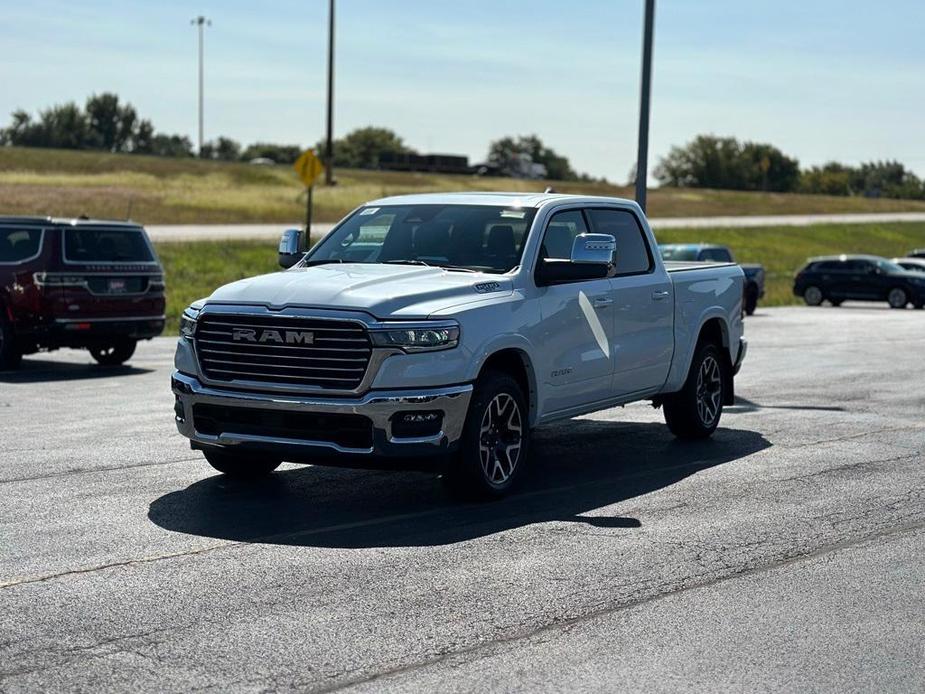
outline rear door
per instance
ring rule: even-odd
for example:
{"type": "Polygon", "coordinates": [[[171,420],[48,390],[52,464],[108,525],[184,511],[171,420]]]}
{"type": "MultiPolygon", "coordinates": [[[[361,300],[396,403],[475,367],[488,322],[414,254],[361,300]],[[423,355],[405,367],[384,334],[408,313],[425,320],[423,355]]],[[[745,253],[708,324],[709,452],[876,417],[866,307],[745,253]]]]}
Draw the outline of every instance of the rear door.
{"type": "Polygon", "coordinates": [[[638,394],[660,389],[667,378],[673,351],[673,329],[674,307],[673,287],[670,278],[662,265],[656,262],[640,220],[629,209],[600,207],[587,210],[592,232],[614,236],[616,248],[614,260],[615,274],[611,281],[613,296],[613,374],[611,392],[615,395],[638,394]]]}

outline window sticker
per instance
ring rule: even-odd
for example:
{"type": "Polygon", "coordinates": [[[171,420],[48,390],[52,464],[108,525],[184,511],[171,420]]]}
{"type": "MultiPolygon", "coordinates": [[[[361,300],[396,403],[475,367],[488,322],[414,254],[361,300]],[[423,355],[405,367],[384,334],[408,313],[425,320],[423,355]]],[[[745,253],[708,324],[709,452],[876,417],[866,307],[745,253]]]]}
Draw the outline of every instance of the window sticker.
{"type": "Polygon", "coordinates": [[[526,210],[513,209],[515,210],[503,210],[500,215],[501,218],[518,219],[524,219],[526,215],[526,210]]]}
{"type": "Polygon", "coordinates": [[[378,212],[380,208],[366,208],[359,213],[359,216],[365,216],[372,215],[378,212]]]}

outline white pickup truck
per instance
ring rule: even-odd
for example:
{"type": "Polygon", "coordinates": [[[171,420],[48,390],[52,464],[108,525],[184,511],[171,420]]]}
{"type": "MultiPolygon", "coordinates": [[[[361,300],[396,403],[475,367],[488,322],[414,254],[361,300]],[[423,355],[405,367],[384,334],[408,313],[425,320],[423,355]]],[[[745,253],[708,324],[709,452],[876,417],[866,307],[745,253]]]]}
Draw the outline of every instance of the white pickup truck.
{"type": "Polygon", "coordinates": [[[668,427],[681,439],[711,436],[719,422],[723,406],[733,402],[733,380],[747,351],[742,322],[743,271],[732,263],[664,263],[644,214],[634,202],[621,199],[552,194],[465,193],[392,197],[371,202],[355,210],[305,254],[301,230],[287,230],[280,243],[280,264],[288,270],[230,283],[184,311],[172,380],[177,428],[220,472],[244,476],[270,473],[283,461],[369,467],[389,466],[435,470],[455,489],[483,497],[504,495],[525,472],[534,427],[641,399],[663,407],[668,427]]]}

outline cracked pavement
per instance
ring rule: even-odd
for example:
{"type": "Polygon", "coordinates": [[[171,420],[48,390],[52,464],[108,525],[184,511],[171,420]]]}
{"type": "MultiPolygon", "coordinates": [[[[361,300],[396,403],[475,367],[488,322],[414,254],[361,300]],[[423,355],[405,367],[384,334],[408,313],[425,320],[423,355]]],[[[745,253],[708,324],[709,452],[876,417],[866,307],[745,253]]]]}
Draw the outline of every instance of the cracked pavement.
{"type": "Polygon", "coordinates": [[[284,466],[269,480],[237,484],[215,474],[174,430],[169,385],[173,340],[165,338],[141,345],[129,368],[95,368],[84,353],[68,351],[25,358],[23,371],[0,377],[0,691],[53,690],[387,691],[738,690],[905,691],[925,688],[925,391],[921,368],[925,313],[846,305],[842,308],[761,309],[745,323],[751,349],[737,384],[739,400],[726,412],[714,440],[686,445],[670,438],[658,412],[641,403],[575,419],[536,432],[532,475],[517,495],[494,504],[452,502],[431,475],[284,466]]]}

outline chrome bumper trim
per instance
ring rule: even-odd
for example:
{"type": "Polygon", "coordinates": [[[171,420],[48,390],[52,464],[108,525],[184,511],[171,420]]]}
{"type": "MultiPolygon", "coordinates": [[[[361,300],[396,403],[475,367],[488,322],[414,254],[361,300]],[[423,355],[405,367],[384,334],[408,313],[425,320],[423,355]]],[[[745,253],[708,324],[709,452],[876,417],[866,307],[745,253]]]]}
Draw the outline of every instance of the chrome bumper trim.
{"type": "Polygon", "coordinates": [[[172,389],[184,416],[175,416],[178,431],[194,442],[209,446],[261,445],[287,448],[304,455],[312,452],[367,456],[409,456],[430,455],[454,449],[461,437],[473,388],[471,384],[414,391],[394,390],[369,392],[361,397],[331,398],[221,389],[202,384],[197,378],[175,371],[172,378],[172,389]],[[334,414],[360,414],[370,419],[373,427],[373,446],[369,448],[348,448],[333,442],[274,437],[230,432],[213,435],[204,434],[195,430],[192,407],[198,403],[283,411],[334,414]],[[393,436],[391,418],[397,412],[418,410],[423,408],[443,411],[443,429],[431,437],[402,438],[393,436]]]}

